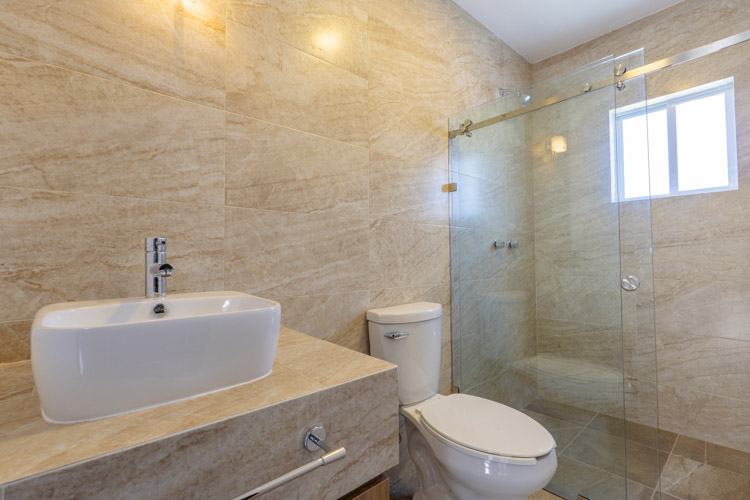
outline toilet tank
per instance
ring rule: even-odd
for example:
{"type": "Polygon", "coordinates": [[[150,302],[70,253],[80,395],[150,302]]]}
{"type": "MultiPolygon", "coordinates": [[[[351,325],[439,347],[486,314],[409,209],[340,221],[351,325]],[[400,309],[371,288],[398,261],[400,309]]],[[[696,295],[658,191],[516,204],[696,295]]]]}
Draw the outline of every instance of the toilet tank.
{"type": "Polygon", "coordinates": [[[440,373],[442,332],[441,327],[442,306],[436,303],[421,302],[370,310],[367,313],[371,355],[398,365],[398,392],[401,406],[420,402],[437,393],[440,373]]]}

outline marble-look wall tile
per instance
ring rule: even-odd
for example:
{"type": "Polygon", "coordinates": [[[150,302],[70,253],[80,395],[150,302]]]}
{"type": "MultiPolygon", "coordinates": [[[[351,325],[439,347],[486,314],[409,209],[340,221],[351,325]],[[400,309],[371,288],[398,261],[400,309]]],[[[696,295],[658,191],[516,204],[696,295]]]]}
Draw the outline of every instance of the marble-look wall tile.
{"type": "Polygon", "coordinates": [[[443,56],[448,33],[451,29],[449,14],[452,8],[452,2],[427,0],[414,0],[406,4],[397,0],[381,0],[374,2],[369,2],[368,31],[370,41],[386,45],[398,49],[416,52],[443,56]]]}
{"type": "MultiPolygon", "coordinates": [[[[34,385],[31,364],[28,360],[12,363],[4,363],[0,364],[0,401],[5,402],[9,396],[16,395],[22,393],[30,393],[33,389],[34,385]]],[[[0,418],[4,423],[11,419],[16,418],[16,415],[12,415],[10,411],[0,413],[0,418]]]]}
{"type": "Polygon", "coordinates": [[[457,191],[453,193],[452,216],[451,224],[456,227],[513,230],[514,218],[508,207],[508,189],[503,185],[462,174],[454,174],[453,179],[459,187],[457,191]]]}
{"type": "Polygon", "coordinates": [[[441,113],[446,116],[451,112],[450,74],[451,64],[433,52],[419,51],[418,46],[412,46],[407,49],[394,47],[385,42],[370,41],[369,45],[370,59],[369,81],[371,86],[381,86],[414,100],[429,104],[441,113]]]}
{"type": "Polygon", "coordinates": [[[30,359],[31,350],[30,345],[30,339],[31,321],[21,321],[17,322],[6,322],[0,323],[0,363],[10,363],[30,359]]]}
{"type": "Polygon", "coordinates": [[[442,187],[449,182],[449,171],[413,163],[409,161],[375,152],[370,152],[369,194],[369,214],[371,218],[446,226],[449,225],[450,196],[442,187]]]}
{"type": "Polygon", "coordinates": [[[616,328],[621,327],[621,309],[619,281],[615,279],[604,280],[600,278],[555,276],[537,276],[537,316],[541,319],[556,319],[566,321],[574,321],[616,328]]]}
{"type": "Polygon", "coordinates": [[[170,292],[193,292],[223,289],[222,272],[223,208],[207,206],[91,195],[59,193],[0,187],[0,231],[3,235],[2,252],[6,271],[0,279],[0,321],[30,319],[41,306],[64,301],[142,296],[143,292],[143,242],[146,237],[157,235],[168,238],[170,262],[176,269],[168,284],[170,292]]]}
{"type": "Polygon", "coordinates": [[[536,315],[536,305],[532,278],[521,273],[498,279],[492,279],[472,281],[461,281],[460,286],[460,302],[458,309],[460,316],[461,335],[487,331],[496,331],[503,325],[507,324],[514,325],[521,324],[536,315]]]}
{"type": "MultiPolygon", "coordinates": [[[[535,238],[541,274],[557,273],[579,275],[599,275],[619,269],[620,259],[619,230],[618,215],[616,205],[582,211],[569,210],[562,206],[556,211],[544,211],[539,209],[539,203],[535,201],[535,238]]],[[[540,199],[538,192],[534,200],[540,199]]]]}
{"type": "Polygon", "coordinates": [[[497,325],[495,329],[472,334],[462,335],[460,341],[461,347],[462,385],[467,388],[476,386],[490,379],[496,378],[512,367],[533,359],[536,353],[536,333],[535,322],[533,318],[529,320],[515,321],[509,320],[505,323],[497,325]]]}
{"type": "Polygon", "coordinates": [[[227,207],[226,219],[225,258],[224,272],[226,288],[265,296],[278,297],[323,294],[367,290],[370,277],[368,265],[368,223],[365,219],[345,218],[306,214],[297,214],[227,207]]]}
{"type": "Polygon", "coordinates": [[[0,125],[0,140],[4,145],[0,158],[0,185],[61,191],[105,194],[121,196],[223,205],[224,112],[75,72],[13,56],[0,54],[0,112],[6,118],[0,125]]]}
{"type": "Polygon", "coordinates": [[[660,427],[677,433],[699,438],[719,445],[750,453],[750,402],[746,401],[659,383],[658,402],[660,427]]]}
{"type": "Polygon", "coordinates": [[[687,388],[712,394],[745,400],[750,404],[750,342],[721,337],[697,337],[693,335],[662,332],[659,337],[658,364],[658,379],[660,383],[687,388]]]}
{"type": "Polygon", "coordinates": [[[750,309],[746,307],[750,298],[750,283],[741,281],[716,281],[709,278],[701,279],[686,276],[685,279],[660,279],[657,274],[655,285],[656,325],[658,332],[685,333],[698,336],[721,337],[742,340],[750,340],[750,334],[746,327],[750,318],[750,309]]]}
{"type": "Polygon", "coordinates": [[[227,110],[323,136],[361,146],[368,146],[368,125],[366,120],[368,105],[368,85],[367,80],[236,22],[229,20],[227,28],[227,110]]]}
{"type": "Polygon", "coordinates": [[[507,227],[503,220],[497,229],[475,229],[455,227],[452,232],[454,254],[452,258],[452,263],[462,281],[470,281],[482,279],[499,279],[512,273],[517,274],[524,272],[528,276],[534,276],[534,239],[533,232],[516,233],[507,227]],[[501,240],[507,243],[509,239],[519,240],[519,248],[511,249],[507,247],[501,248],[495,248],[494,241],[501,240]]]}
{"type": "MultiPolygon", "coordinates": [[[[532,139],[532,114],[527,114],[480,129],[472,131],[472,137],[459,136],[452,141],[452,171],[503,185],[519,186],[533,191],[533,180],[534,170],[531,166],[532,154],[529,145],[532,139]]],[[[467,111],[453,121],[461,124],[466,119],[463,115],[475,122],[504,113],[513,108],[512,96],[478,108],[467,111]]],[[[451,128],[456,127],[455,122],[451,128]]]]}
{"type": "Polygon", "coordinates": [[[369,306],[369,299],[370,295],[368,291],[324,295],[308,295],[292,297],[284,297],[275,299],[281,304],[282,316],[281,322],[286,327],[300,331],[305,330],[307,334],[364,353],[369,353],[369,344],[365,314],[369,306]]]}
{"type": "MultiPolygon", "coordinates": [[[[14,430],[20,429],[33,435],[32,426],[23,426],[30,421],[40,416],[40,406],[37,398],[32,397],[34,386],[34,382],[30,361],[26,360],[13,363],[0,364],[0,425],[2,429],[3,443],[18,443],[18,439],[11,439],[14,430]]],[[[18,446],[11,445],[11,450],[7,450],[3,458],[6,460],[19,459],[19,453],[13,453],[18,446]]],[[[7,473],[8,469],[13,469],[12,465],[3,464],[1,484],[7,483],[9,477],[7,473]]],[[[26,463],[37,461],[44,462],[34,456],[31,460],[27,460],[26,463]]]]}
{"type": "Polygon", "coordinates": [[[536,367],[534,358],[525,358],[513,362],[497,377],[486,381],[476,386],[466,389],[466,393],[501,403],[516,408],[523,408],[537,397],[536,385],[536,367]]]}
{"type": "Polygon", "coordinates": [[[228,0],[228,16],[232,19],[266,35],[277,39],[328,62],[341,67],[364,78],[368,78],[367,13],[367,0],[232,0],[228,0]]]}
{"type": "Polygon", "coordinates": [[[222,108],[224,104],[225,37],[226,31],[225,0],[207,0],[199,2],[184,2],[180,0],[136,0],[128,3],[115,0],[62,0],[51,5],[43,0],[22,0],[3,3],[0,7],[0,51],[6,52],[212,106],[222,108]]]}
{"type": "Polygon", "coordinates": [[[745,248],[750,244],[750,199],[745,189],[741,190],[659,199],[653,201],[654,271],[659,278],[680,278],[697,273],[710,275],[712,279],[732,281],[747,280],[750,273],[744,261],[745,248]]]}
{"type": "Polygon", "coordinates": [[[563,357],[603,362],[603,363],[614,366],[621,366],[622,360],[622,329],[616,326],[608,327],[576,321],[568,321],[556,319],[541,319],[537,320],[537,331],[538,349],[540,353],[556,354],[563,357]]]}
{"type": "Polygon", "coordinates": [[[371,150],[411,160],[417,163],[445,169],[449,167],[448,140],[448,117],[427,103],[416,101],[407,96],[380,86],[375,86],[369,90],[369,111],[368,115],[370,139],[369,144],[371,150]]]}
{"type": "Polygon", "coordinates": [[[450,265],[449,248],[449,229],[445,227],[396,222],[383,220],[373,220],[370,224],[370,263],[369,272],[371,289],[389,288],[421,285],[448,284],[450,278],[449,269],[450,265]]]}
{"type": "Polygon", "coordinates": [[[256,120],[231,113],[226,113],[226,204],[232,206],[292,212],[313,213],[366,218],[368,214],[368,151],[360,147],[256,120]]]}
{"type": "Polygon", "coordinates": [[[610,366],[600,363],[542,353],[537,356],[538,382],[538,393],[540,398],[614,416],[623,415],[623,377],[622,368],[617,366],[610,366]]]}
{"type": "Polygon", "coordinates": [[[499,98],[499,88],[522,88],[527,87],[531,84],[530,73],[524,78],[518,79],[509,83],[523,83],[518,87],[506,86],[506,52],[511,51],[503,41],[478,28],[479,22],[459,8],[453,8],[451,20],[451,30],[446,47],[449,59],[452,63],[451,80],[451,95],[453,103],[451,114],[456,114],[470,107],[499,98]]]}

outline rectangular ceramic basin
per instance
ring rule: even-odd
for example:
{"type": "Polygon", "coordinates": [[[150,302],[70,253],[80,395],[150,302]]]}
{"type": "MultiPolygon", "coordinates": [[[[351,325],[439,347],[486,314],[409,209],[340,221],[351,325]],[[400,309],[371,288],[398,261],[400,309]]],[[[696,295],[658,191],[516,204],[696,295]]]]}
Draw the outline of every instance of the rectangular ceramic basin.
{"type": "Polygon", "coordinates": [[[97,419],[134,411],[220,390],[262,378],[271,372],[280,330],[280,304],[239,292],[211,292],[169,295],[165,300],[145,298],[61,303],[39,309],[33,322],[31,340],[33,372],[45,420],[55,423],[69,423],[97,419]],[[166,305],[166,313],[159,315],[154,313],[154,307],[160,303],[166,305]]]}

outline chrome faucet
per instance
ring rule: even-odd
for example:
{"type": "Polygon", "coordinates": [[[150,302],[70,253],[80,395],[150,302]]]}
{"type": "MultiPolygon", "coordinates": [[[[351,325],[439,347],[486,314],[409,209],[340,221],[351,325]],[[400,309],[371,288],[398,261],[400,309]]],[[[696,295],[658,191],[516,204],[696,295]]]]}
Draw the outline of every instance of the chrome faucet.
{"type": "Polygon", "coordinates": [[[146,263],[145,274],[145,294],[147,298],[151,298],[158,297],[162,299],[166,298],[166,278],[172,276],[173,272],[173,267],[166,262],[166,238],[150,237],[145,240],[146,263]]]}

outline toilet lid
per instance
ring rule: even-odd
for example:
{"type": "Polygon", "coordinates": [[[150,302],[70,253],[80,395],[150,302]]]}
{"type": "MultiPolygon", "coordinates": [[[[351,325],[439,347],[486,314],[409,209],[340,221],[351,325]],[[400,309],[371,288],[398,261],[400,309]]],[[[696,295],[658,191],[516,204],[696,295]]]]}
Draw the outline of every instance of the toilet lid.
{"type": "Polygon", "coordinates": [[[548,454],[555,446],[555,440],[545,428],[530,417],[508,406],[478,397],[462,394],[454,394],[424,406],[419,412],[426,423],[435,431],[445,438],[468,448],[496,455],[521,458],[539,457],[548,454]]]}

